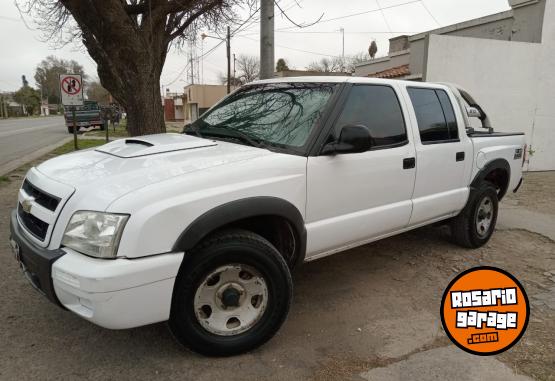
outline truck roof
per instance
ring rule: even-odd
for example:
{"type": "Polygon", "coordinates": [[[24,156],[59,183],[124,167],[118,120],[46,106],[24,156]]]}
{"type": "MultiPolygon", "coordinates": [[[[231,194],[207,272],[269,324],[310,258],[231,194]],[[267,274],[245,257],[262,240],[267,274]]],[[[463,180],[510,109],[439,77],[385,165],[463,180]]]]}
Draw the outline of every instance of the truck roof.
{"type": "Polygon", "coordinates": [[[420,86],[424,87],[429,86],[437,86],[444,87],[446,84],[441,84],[426,82],[404,81],[405,80],[373,78],[342,76],[303,76],[299,77],[281,77],[254,81],[248,84],[260,84],[283,83],[348,83],[371,84],[401,84],[407,86],[420,86]]]}

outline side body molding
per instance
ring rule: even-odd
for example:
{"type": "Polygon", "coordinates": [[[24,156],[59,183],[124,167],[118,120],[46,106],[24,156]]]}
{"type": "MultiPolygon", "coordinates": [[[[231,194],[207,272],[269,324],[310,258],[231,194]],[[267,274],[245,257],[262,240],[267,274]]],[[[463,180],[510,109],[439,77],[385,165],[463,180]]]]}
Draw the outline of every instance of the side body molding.
{"type": "Polygon", "coordinates": [[[307,235],[303,216],[300,212],[294,205],[287,201],[276,197],[252,197],[234,201],[218,206],[195,219],[182,233],[174,245],[173,250],[186,252],[194,247],[205,237],[210,233],[224,226],[234,222],[253,217],[272,216],[278,216],[287,220],[294,229],[300,244],[299,245],[297,254],[297,264],[304,260],[306,249],[306,239],[307,235]]]}

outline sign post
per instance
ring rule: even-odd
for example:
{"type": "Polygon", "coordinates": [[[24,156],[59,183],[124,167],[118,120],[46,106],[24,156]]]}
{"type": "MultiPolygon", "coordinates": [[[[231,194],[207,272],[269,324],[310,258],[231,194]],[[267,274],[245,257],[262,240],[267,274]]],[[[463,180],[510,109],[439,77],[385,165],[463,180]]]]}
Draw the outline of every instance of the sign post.
{"type": "Polygon", "coordinates": [[[60,77],[61,100],[63,105],[71,107],[73,128],[74,144],[75,150],[78,150],[77,128],[76,111],[76,106],[83,106],[83,86],[81,74],[61,74],[60,77]]]}

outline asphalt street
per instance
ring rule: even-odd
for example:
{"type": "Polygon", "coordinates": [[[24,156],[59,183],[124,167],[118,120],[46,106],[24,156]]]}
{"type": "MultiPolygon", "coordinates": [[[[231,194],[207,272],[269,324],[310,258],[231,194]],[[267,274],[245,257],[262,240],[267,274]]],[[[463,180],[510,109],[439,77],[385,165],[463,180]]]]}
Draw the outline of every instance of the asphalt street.
{"type": "MultiPolygon", "coordinates": [[[[64,120],[62,116],[47,117],[11,119],[0,120],[0,169],[5,168],[9,171],[13,165],[18,166],[28,157],[33,156],[45,148],[62,141],[70,136],[64,124],[64,120]]],[[[0,170],[0,175],[6,171],[0,170]]]]}

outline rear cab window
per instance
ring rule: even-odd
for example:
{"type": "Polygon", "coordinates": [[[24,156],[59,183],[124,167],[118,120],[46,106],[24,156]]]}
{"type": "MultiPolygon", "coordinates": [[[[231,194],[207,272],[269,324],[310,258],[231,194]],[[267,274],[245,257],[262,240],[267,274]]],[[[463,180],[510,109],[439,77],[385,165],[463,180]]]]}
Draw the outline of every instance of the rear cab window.
{"type": "Polygon", "coordinates": [[[372,139],[372,149],[379,149],[390,148],[404,145],[408,143],[407,134],[403,112],[398,98],[396,92],[392,87],[384,85],[357,85],[352,87],[338,119],[335,124],[334,133],[337,139],[342,127],[349,125],[364,125],[369,129],[372,139]]]}
{"type": "Polygon", "coordinates": [[[441,89],[408,87],[407,89],[416,115],[420,137],[422,144],[433,144],[459,142],[458,130],[458,126],[454,110],[452,104],[446,91],[441,89]]]}

